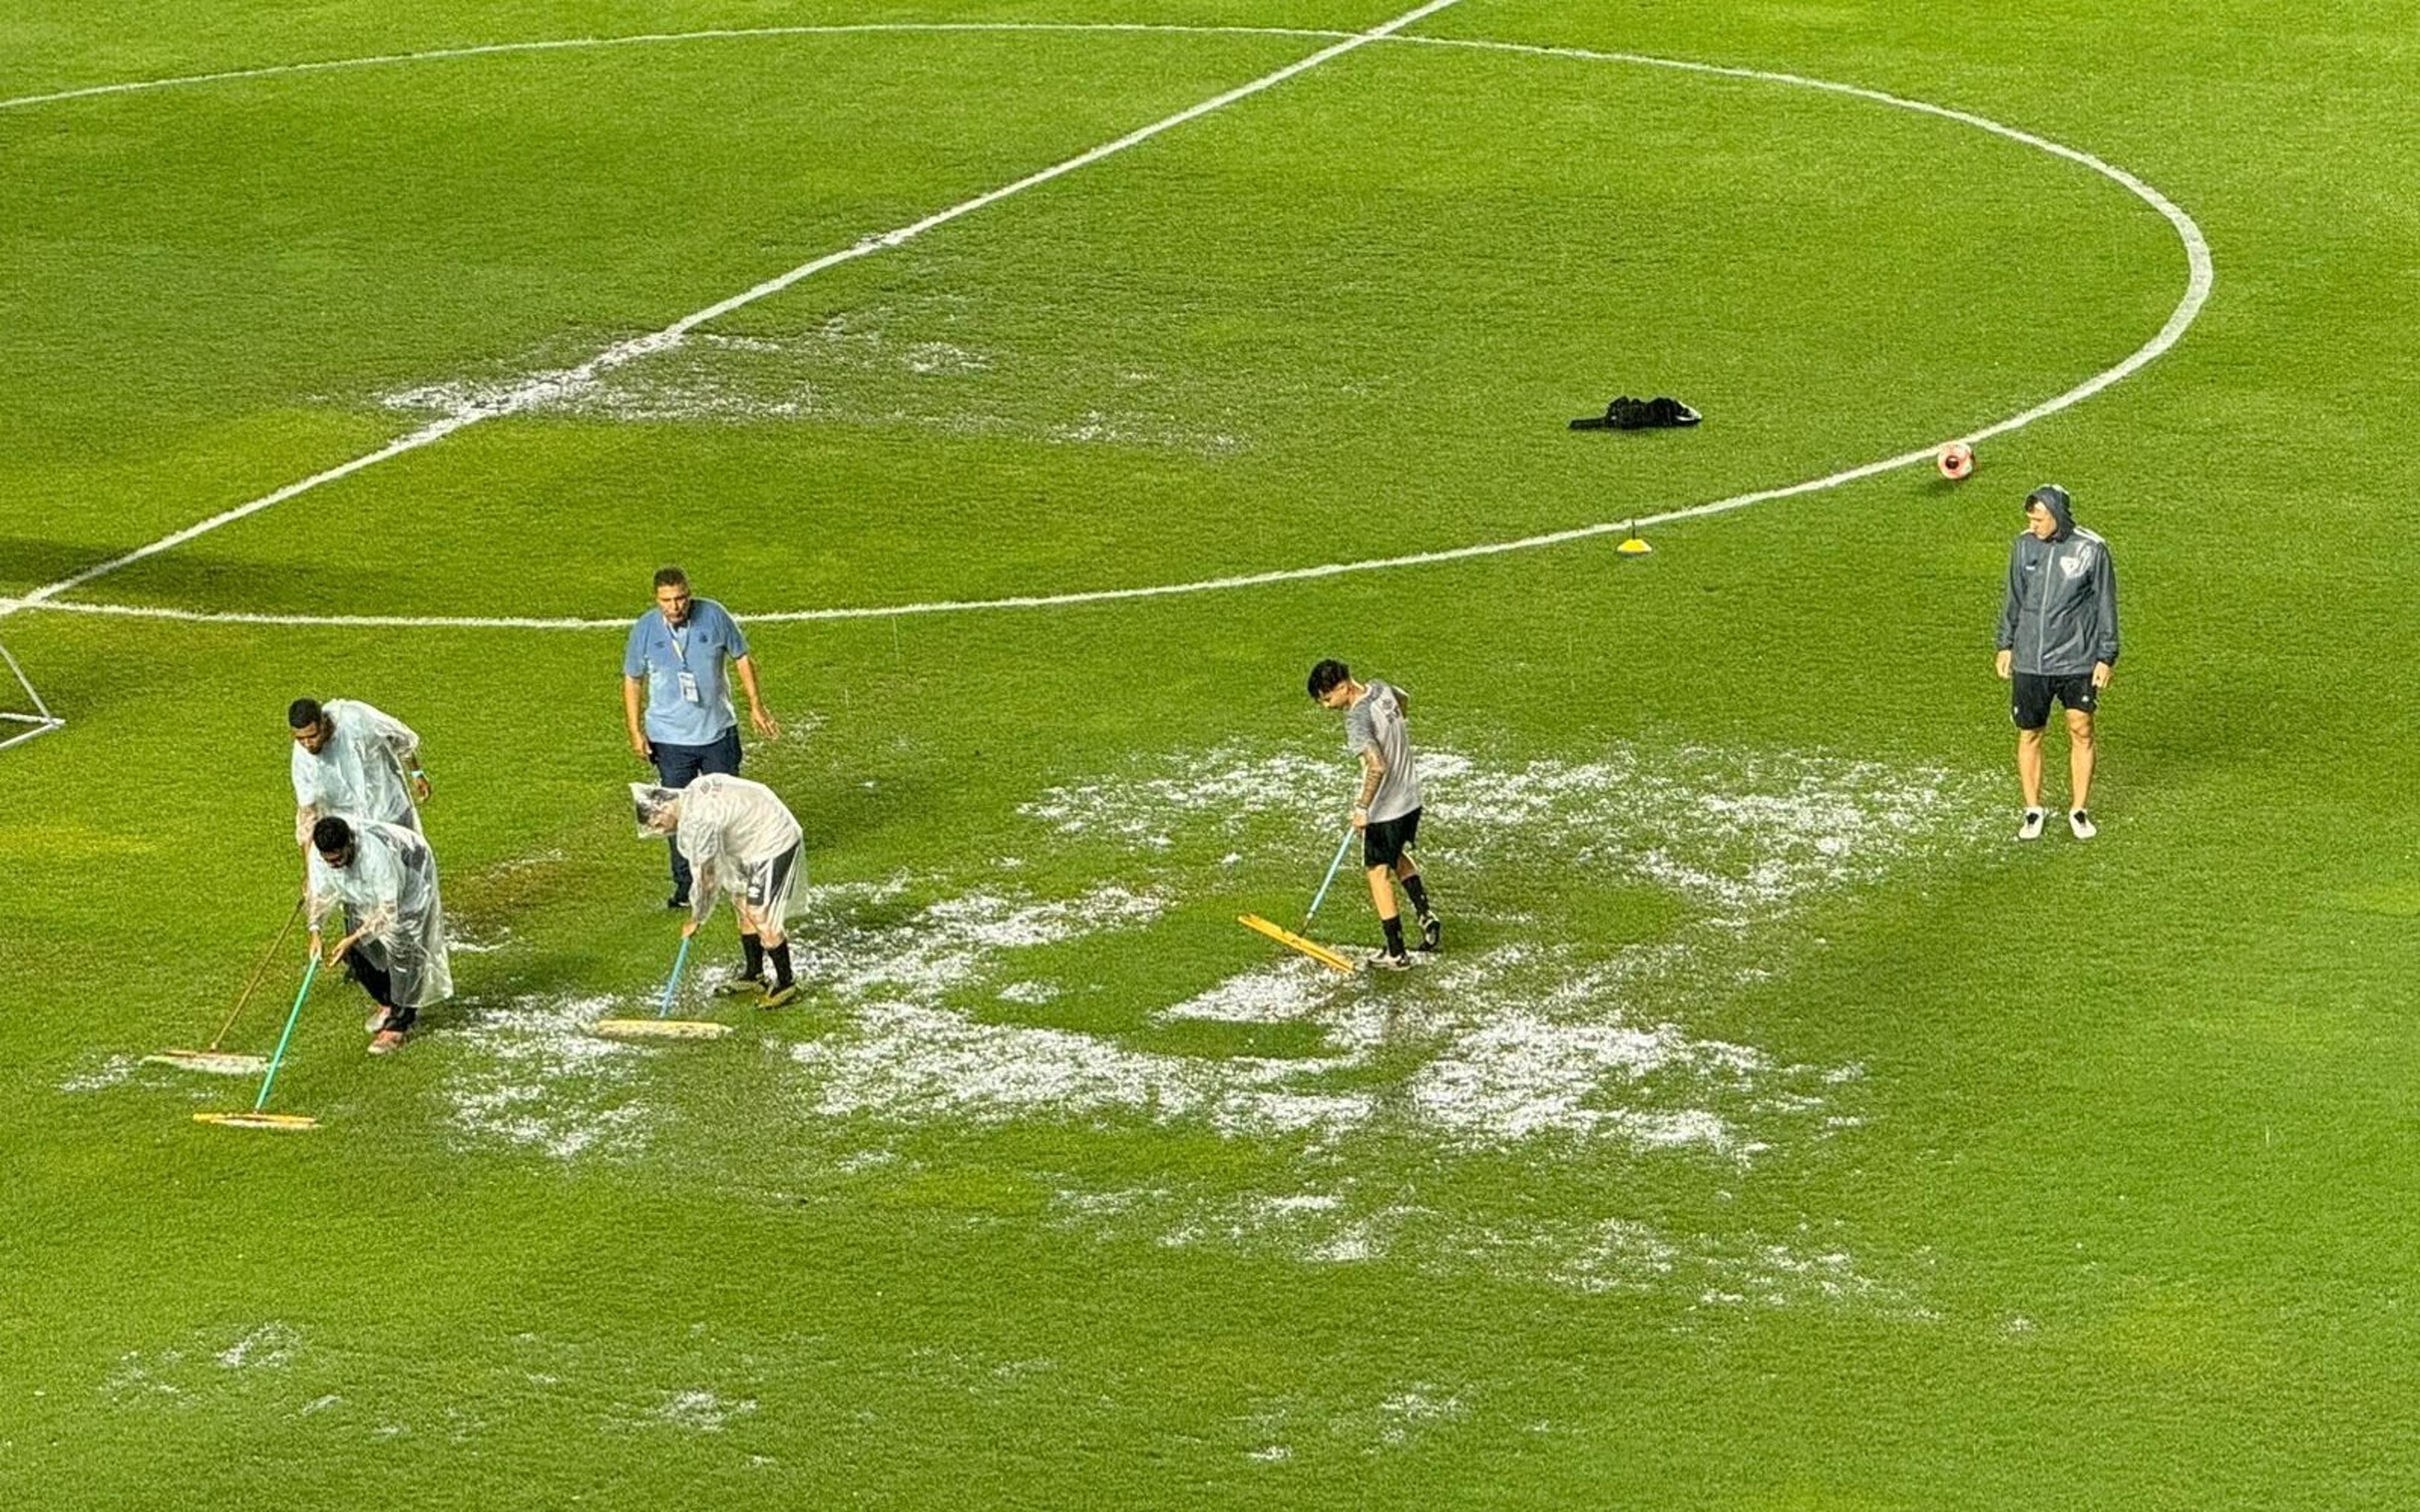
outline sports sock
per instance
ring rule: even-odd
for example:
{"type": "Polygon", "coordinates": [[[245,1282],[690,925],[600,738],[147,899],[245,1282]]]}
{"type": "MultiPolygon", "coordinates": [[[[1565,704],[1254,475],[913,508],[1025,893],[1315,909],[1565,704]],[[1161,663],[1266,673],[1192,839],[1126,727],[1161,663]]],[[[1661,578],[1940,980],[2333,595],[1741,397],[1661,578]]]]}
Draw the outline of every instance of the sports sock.
{"type": "Polygon", "coordinates": [[[1401,919],[1399,916],[1381,919],[1387,944],[1387,949],[1389,954],[1401,954],[1405,952],[1401,919]]]}
{"type": "Polygon", "coordinates": [[[1417,873],[1401,879],[1401,885],[1413,904],[1418,914],[1424,918],[1430,915],[1431,909],[1422,877],[1417,873]]]}
{"type": "Polygon", "coordinates": [[[785,940],[768,952],[775,969],[776,975],[776,990],[788,987],[793,984],[793,968],[789,943],[785,940]]]}
{"type": "Polygon", "coordinates": [[[752,933],[743,933],[740,938],[743,950],[744,964],[744,976],[750,979],[761,979],[766,954],[760,935],[752,933]]]}

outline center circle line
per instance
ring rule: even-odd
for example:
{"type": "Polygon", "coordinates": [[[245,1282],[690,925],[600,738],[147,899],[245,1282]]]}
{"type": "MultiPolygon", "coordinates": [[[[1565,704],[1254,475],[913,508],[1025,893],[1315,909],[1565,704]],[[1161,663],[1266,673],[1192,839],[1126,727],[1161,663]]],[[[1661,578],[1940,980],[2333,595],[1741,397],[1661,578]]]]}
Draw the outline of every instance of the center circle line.
{"type": "MultiPolygon", "coordinates": [[[[1978,443],[2057,413],[2132,376],[2173,347],[2197,318],[2215,283],[2208,239],[2190,215],[2149,183],[2093,154],[1968,111],[1862,86],[1792,73],[1637,54],[1501,40],[1398,34],[1373,39],[1378,45],[1458,49],[1649,68],[1766,83],[1848,97],[1965,125],[2081,165],[2118,184],[2163,216],[2179,237],[2189,267],[2186,288],[2159,331],[2122,361],[2028,409],[1941,441],[1815,478],[1670,509],[1512,538],[1409,553],[1136,586],[978,598],[745,612],[749,623],[800,623],[1070,607],[1203,594],[1473,560],[1564,545],[1621,532],[1726,514],[1773,501],[1819,492],[1928,461],[1950,440],[1978,443]]],[[[310,72],[512,54],[723,39],[888,33],[1123,33],[1342,39],[1355,33],[1322,29],[1124,23],[894,23],[701,31],[518,42],[306,63],[94,86],[0,100],[0,110],[93,97],[310,72]]],[[[276,613],[47,599],[37,602],[0,598],[0,614],[19,609],[193,623],[315,627],[563,630],[626,630],[629,618],[276,613]]]]}

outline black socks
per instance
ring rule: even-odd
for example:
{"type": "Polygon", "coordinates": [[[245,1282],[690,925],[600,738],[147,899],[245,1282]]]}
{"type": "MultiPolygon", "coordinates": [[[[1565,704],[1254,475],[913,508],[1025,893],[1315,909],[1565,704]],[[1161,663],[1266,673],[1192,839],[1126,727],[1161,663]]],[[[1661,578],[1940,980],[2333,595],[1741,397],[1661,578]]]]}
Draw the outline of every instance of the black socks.
{"type": "Polygon", "coordinates": [[[1386,918],[1381,920],[1386,938],[1388,954],[1400,955],[1405,952],[1401,920],[1399,917],[1386,918]]]}
{"type": "Polygon", "coordinates": [[[1422,877],[1417,873],[1400,879],[1401,885],[1419,915],[1425,919],[1432,912],[1422,877]]]}
{"type": "Polygon", "coordinates": [[[793,983],[793,966],[789,943],[785,940],[768,950],[758,934],[741,934],[745,964],[744,976],[747,980],[762,981],[765,964],[769,959],[775,970],[774,990],[785,988],[793,983]]]}

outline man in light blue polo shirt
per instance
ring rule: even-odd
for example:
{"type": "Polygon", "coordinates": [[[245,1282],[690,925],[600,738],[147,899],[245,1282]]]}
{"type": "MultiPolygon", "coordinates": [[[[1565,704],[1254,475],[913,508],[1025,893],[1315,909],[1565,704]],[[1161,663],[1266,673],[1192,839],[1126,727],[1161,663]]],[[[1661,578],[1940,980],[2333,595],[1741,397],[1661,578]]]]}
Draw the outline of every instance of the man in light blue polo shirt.
{"type": "MultiPolygon", "coordinates": [[[[628,738],[635,754],[658,767],[660,785],[677,790],[706,772],[737,776],[742,753],[725,666],[727,656],[749,701],[751,724],[763,740],[777,739],[780,731],[763,705],[755,669],[741,627],[718,601],[693,597],[683,569],[669,565],[654,575],[656,609],[636,620],[627,640],[624,668],[624,700],[628,738]]],[[[674,889],[667,907],[689,907],[691,878],[690,866],[675,847],[670,856],[674,889]]]]}

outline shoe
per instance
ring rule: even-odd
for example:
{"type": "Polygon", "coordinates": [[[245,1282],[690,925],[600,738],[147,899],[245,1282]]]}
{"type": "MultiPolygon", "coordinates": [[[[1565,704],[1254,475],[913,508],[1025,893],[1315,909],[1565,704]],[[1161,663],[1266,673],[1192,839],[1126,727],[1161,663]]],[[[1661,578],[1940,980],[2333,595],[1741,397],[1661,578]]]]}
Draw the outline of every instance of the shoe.
{"type": "Polygon", "coordinates": [[[2015,838],[2022,841],[2037,841],[2042,835],[2046,820],[2046,810],[2039,808],[2030,808],[2024,810],[2022,825],[2015,838]]]}
{"type": "Polygon", "coordinates": [[[666,899],[664,906],[667,910],[686,909],[691,907],[691,901],[688,893],[676,891],[666,899]]]}
{"type": "Polygon", "coordinates": [[[766,985],[761,979],[751,976],[740,975],[730,978],[712,988],[712,995],[719,997],[737,997],[761,995],[766,991],[766,985]]]}
{"type": "Polygon", "coordinates": [[[403,1044],[406,1036],[400,1030],[381,1030],[372,1040],[367,1048],[369,1054],[381,1056],[392,1053],[403,1044]]]}
{"type": "Polygon", "coordinates": [[[375,1034],[382,1030],[386,1024],[390,1011],[383,1005],[375,1005],[365,1021],[365,1031],[375,1034]]]}
{"type": "Polygon", "coordinates": [[[2069,816],[2070,827],[2074,838],[2081,841],[2093,839],[2097,833],[2097,826],[2086,810],[2079,809],[2071,811],[2069,816]]]}
{"type": "Polygon", "coordinates": [[[764,1010],[775,1010],[785,1006],[797,1000],[801,993],[800,987],[794,981],[766,991],[758,1006],[764,1010]]]}
{"type": "Polygon", "coordinates": [[[1408,968],[1412,963],[1408,953],[1398,950],[1382,950],[1373,960],[1373,964],[1385,969],[1400,971],[1408,968]]]}
{"type": "Polygon", "coordinates": [[[1441,933],[1441,921],[1434,913],[1421,916],[1420,922],[1420,942],[1419,949],[1426,953],[1438,950],[1441,933]]]}

